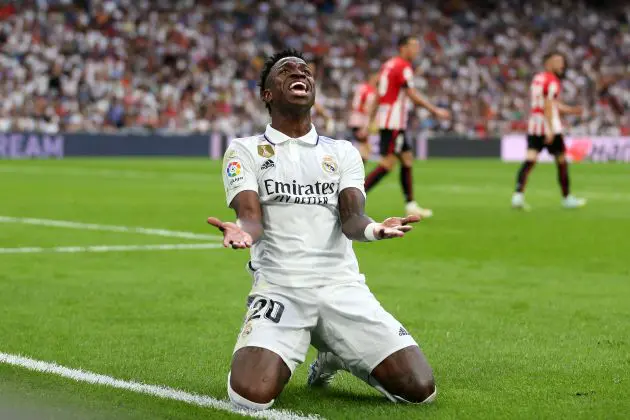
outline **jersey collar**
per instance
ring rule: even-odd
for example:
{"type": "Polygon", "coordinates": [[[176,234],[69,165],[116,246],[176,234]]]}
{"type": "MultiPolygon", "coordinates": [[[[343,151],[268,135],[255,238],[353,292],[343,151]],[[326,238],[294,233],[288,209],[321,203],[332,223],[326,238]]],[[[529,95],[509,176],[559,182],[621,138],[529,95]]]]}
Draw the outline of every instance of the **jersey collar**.
{"type": "MultiPolygon", "coordinates": [[[[268,142],[274,145],[279,144],[292,139],[292,138],[277,130],[272,127],[269,123],[266,128],[264,136],[268,142]]],[[[314,127],[311,123],[311,129],[308,133],[303,136],[295,139],[297,140],[311,145],[317,145],[319,137],[314,127]]]]}

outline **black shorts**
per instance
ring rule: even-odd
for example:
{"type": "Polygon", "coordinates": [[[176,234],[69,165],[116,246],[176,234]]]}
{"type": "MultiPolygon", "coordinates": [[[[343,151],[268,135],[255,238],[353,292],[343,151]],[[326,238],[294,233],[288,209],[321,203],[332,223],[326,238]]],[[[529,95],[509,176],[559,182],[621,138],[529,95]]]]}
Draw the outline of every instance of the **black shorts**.
{"type": "Polygon", "coordinates": [[[400,130],[380,129],[380,156],[387,156],[391,154],[399,154],[406,151],[412,150],[411,144],[408,141],[404,130],[400,130]]]}
{"type": "Polygon", "coordinates": [[[353,127],[351,128],[352,134],[352,139],[360,143],[364,143],[367,142],[368,138],[367,136],[365,137],[361,137],[361,139],[358,135],[358,133],[361,129],[357,127],[353,127]]]}
{"type": "Polygon", "coordinates": [[[555,134],[552,144],[545,144],[545,135],[528,135],[527,140],[528,145],[528,149],[532,149],[541,152],[545,147],[551,155],[559,155],[564,153],[566,149],[564,139],[562,134],[555,134]]]}

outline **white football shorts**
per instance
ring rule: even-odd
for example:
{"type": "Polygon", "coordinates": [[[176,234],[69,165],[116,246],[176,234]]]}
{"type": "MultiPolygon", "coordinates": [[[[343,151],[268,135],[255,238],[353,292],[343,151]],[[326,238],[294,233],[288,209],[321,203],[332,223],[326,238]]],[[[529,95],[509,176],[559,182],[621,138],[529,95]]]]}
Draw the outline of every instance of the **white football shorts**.
{"type": "Polygon", "coordinates": [[[365,283],[359,281],[311,288],[292,288],[276,285],[259,279],[253,287],[248,300],[249,304],[245,319],[235,347],[234,352],[248,346],[265,348],[279,355],[293,373],[298,364],[304,362],[310,344],[322,351],[332,351],[343,360],[354,375],[366,380],[374,368],[390,355],[401,349],[418,344],[401,324],[382,307],[365,283]]]}

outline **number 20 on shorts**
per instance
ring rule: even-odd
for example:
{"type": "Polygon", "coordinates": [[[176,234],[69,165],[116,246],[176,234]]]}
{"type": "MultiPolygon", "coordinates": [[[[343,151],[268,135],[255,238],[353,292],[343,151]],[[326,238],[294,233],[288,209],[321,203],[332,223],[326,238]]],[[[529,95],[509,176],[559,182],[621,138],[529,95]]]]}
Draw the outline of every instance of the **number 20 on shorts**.
{"type": "Polygon", "coordinates": [[[254,300],[250,308],[251,315],[247,318],[246,322],[264,317],[266,319],[275,323],[279,323],[284,311],[284,305],[280,302],[261,297],[254,300]]]}

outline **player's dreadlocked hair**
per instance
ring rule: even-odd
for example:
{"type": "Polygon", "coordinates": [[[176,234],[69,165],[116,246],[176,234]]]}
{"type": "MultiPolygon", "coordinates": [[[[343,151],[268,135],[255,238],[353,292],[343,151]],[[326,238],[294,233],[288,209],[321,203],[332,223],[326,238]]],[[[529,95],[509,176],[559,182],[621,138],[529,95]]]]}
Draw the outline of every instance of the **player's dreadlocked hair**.
{"type": "MultiPolygon", "coordinates": [[[[263,68],[260,75],[259,88],[260,86],[260,93],[261,99],[265,89],[266,81],[273,66],[279,61],[284,58],[291,57],[296,57],[300,59],[304,60],[302,53],[294,49],[286,49],[271,56],[266,60],[263,68]]],[[[266,108],[270,113],[270,105],[267,103],[265,103],[266,108]]]]}

